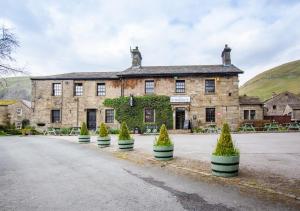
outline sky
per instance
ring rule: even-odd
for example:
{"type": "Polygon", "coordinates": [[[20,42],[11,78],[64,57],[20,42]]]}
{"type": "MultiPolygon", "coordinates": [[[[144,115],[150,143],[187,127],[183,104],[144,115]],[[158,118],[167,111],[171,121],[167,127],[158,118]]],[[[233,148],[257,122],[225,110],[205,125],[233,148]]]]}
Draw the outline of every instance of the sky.
{"type": "Polygon", "coordinates": [[[69,72],[102,71],[122,71],[131,65],[130,47],[139,46],[143,59],[141,64],[146,66],[157,65],[198,65],[222,64],[221,53],[226,43],[232,48],[231,55],[232,63],[245,72],[240,75],[240,85],[263,71],[286,62],[300,59],[300,1],[284,0],[249,0],[245,1],[215,0],[206,1],[198,0],[106,0],[8,0],[0,0],[0,25],[10,28],[16,35],[21,45],[14,54],[18,66],[24,67],[32,75],[49,75],[69,72]]]}

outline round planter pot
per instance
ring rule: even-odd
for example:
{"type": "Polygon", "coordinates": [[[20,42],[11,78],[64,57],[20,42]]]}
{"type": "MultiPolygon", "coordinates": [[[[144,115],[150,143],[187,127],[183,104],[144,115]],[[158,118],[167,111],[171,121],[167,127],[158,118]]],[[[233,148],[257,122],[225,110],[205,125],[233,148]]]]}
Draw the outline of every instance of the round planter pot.
{"type": "Polygon", "coordinates": [[[134,140],[132,139],[130,140],[118,140],[119,149],[123,151],[128,151],[133,150],[134,144],[134,140]]]}
{"type": "Polygon", "coordinates": [[[89,143],[90,141],[90,135],[79,135],[78,138],[79,143],[89,143]]]}
{"type": "Polygon", "coordinates": [[[170,146],[153,146],[154,155],[155,159],[160,160],[169,160],[173,159],[174,146],[172,145],[170,146]]]}
{"type": "Polygon", "coordinates": [[[212,155],[211,158],[212,169],[212,173],[214,176],[227,177],[233,177],[238,175],[239,163],[239,155],[235,156],[218,156],[212,155]]]}
{"type": "Polygon", "coordinates": [[[106,137],[97,137],[97,143],[100,148],[109,147],[110,145],[110,137],[108,136],[106,137]]]}

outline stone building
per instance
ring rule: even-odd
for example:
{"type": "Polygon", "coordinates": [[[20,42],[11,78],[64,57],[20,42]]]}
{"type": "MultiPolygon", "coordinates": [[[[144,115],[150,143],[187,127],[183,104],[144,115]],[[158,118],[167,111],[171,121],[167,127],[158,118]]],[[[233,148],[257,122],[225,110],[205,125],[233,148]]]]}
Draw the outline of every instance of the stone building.
{"type": "Polygon", "coordinates": [[[31,102],[24,100],[0,100],[0,125],[7,125],[8,123],[13,124],[15,124],[16,128],[20,129],[22,126],[22,121],[25,120],[30,120],[32,112],[31,109],[31,102]]]}
{"type": "Polygon", "coordinates": [[[239,100],[240,104],[240,121],[255,120],[262,120],[263,118],[263,102],[257,97],[248,96],[244,95],[245,96],[240,96],[239,100]]]}
{"type": "Polygon", "coordinates": [[[300,121],[300,104],[288,104],[285,109],[283,115],[286,115],[291,116],[291,120],[294,121],[300,121]]]}
{"type": "MultiPolygon", "coordinates": [[[[195,65],[173,66],[142,66],[142,55],[137,47],[131,50],[132,62],[132,66],[125,70],[120,72],[93,72],[71,73],[50,76],[38,77],[32,77],[32,104],[33,112],[32,121],[37,124],[44,123],[50,126],[64,127],[79,126],[81,122],[87,122],[89,129],[95,129],[99,122],[105,122],[112,127],[117,127],[119,123],[115,119],[115,112],[112,108],[104,107],[102,103],[107,98],[116,98],[122,96],[164,95],[169,96],[173,111],[173,129],[182,129],[188,119],[194,127],[215,124],[220,127],[223,121],[227,121],[234,130],[238,127],[240,117],[238,83],[239,82],[238,75],[243,72],[232,64],[230,56],[231,49],[226,45],[222,53],[222,64],[216,65],[195,65]]],[[[145,109],[145,122],[154,121],[155,117],[155,110],[145,109]],[[150,116],[154,118],[147,118],[150,116]]]]}
{"type": "Polygon", "coordinates": [[[283,116],[287,105],[291,105],[300,104],[300,98],[296,95],[290,92],[288,92],[287,91],[279,94],[273,93],[273,96],[269,99],[264,102],[265,111],[264,114],[266,116],[283,116]]]}

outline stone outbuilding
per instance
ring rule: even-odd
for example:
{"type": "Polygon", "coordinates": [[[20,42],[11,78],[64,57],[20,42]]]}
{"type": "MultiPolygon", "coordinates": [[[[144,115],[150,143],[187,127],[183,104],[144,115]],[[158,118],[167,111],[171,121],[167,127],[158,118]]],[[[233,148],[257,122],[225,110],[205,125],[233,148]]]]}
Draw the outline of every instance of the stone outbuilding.
{"type": "Polygon", "coordinates": [[[286,115],[291,116],[291,120],[294,121],[300,121],[300,104],[288,104],[285,109],[283,115],[286,115]]]}
{"type": "Polygon", "coordinates": [[[25,120],[30,120],[32,112],[31,107],[31,103],[30,101],[22,100],[0,100],[0,125],[15,124],[16,128],[20,129],[22,126],[22,121],[25,120]]]}
{"type": "Polygon", "coordinates": [[[273,93],[273,96],[269,99],[264,102],[264,106],[265,110],[264,115],[267,116],[281,116],[285,115],[285,112],[287,105],[296,105],[300,104],[300,98],[295,94],[287,91],[279,94],[273,93]]]}
{"type": "Polygon", "coordinates": [[[240,111],[240,121],[255,120],[263,120],[263,102],[257,97],[248,96],[244,95],[239,97],[240,111]]]}

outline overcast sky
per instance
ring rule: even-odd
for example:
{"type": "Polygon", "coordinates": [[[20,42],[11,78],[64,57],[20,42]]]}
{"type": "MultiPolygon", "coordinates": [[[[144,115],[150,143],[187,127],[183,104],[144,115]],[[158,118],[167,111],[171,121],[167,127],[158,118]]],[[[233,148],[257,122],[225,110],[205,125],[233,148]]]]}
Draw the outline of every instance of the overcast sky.
{"type": "Polygon", "coordinates": [[[105,1],[95,0],[27,0],[0,0],[0,24],[12,29],[19,39],[20,47],[17,51],[16,56],[18,63],[23,66],[34,75],[44,75],[80,71],[121,71],[132,65],[129,51],[130,47],[139,46],[143,57],[142,65],[176,65],[221,64],[221,51],[226,43],[232,48],[232,63],[244,71],[240,78],[241,84],[257,74],[271,67],[300,58],[300,1],[275,0],[271,1],[257,0],[237,1],[163,0],[133,0],[121,1],[109,0],[105,1]]]}

